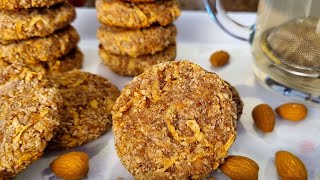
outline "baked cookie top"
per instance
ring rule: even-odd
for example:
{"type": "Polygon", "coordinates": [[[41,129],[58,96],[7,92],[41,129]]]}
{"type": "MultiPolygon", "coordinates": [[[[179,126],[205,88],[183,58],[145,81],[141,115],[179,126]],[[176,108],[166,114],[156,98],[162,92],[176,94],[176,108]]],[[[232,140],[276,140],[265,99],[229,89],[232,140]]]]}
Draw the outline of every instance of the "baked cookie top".
{"type": "Polygon", "coordinates": [[[170,45],[175,44],[177,31],[175,25],[170,25],[165,27],[159,26],[153,26],[149,28],[143,29],[127,29],[117,28],[109,26],[101,26],[98,30],[97,34],[98,38],[105,49],[113,54],[130,56],[133,57],[137,57],[143,55],[155,54],[156,53],[162,51],[170,45]]]}
{"type": "Polygon", "coordinates": [[[27,9],[37,7],[47,7],[63,2],[67,0],[1,0],[0,3],[0,9],[12,10],[23,9],[27,9]]]}
{"type": "Polygon", "coordinates": [[[149,27],[154,24],[158,24],[162,26],[166,26],[170,24],[177,19],[180,15],[180,10],[179,5],[177,0],[159,0],[154,2],[144,3],[134,3],[121,0],[97,0],[96,2],[97,16],[99,21],[103,24],[111,26],[126,28],[140,29],[149,27]]]}
{"type": "Polygon", "coordinates": [[[0,73],[0,156],[0,179],[10,177],[16,175],[28,166],[33,161],[39,158],[47,145],[47,142],[51,140],[54,132],[59,125],[59,121],[58,106],[61,104],[62,100],[58,90],[49,80],[42,76],[42,74],[33,72],[19,64],[14,64],[4,69],[0,73]]]}
{"type": "Polygon", "coordinates": [[[43,37],[48,35],[59,29],[66,27],[71,21],[75,19],[76,15],[74,7],[68,3],[63,3],[47,8],[37,8],[18,10],[0,10],[0,38],[3,45],[6,40],[7,42],[27,39],[33,37],[43,37]]]}
{"type": "Polygon", "coordinates": [[[104,78],[87,72],[83,72],[78,70],[74,70],[53,77],[54,82],[57,83],[63,99],[63,106],[59,109],[59,113],[61,116],[61,124],[55,136],[49,144],[48,149],[67,149],[79,146],[83,144],[91,141],[99,137],[111,127],[112,123],[111,114],[111,110],[116,100],[120,93],[116,86],[115,86],[108,80],[104,78]]]}
{"type": "Polygon", "coordinates": [[[197,179],[205,177],[213,170],[217,168],[227,155],[228,150],[236,138],[237,105],[233,100],[232,93],[227,83],[216,74],[208,72],[197,65],[187,61],[173,62],[162,63],[154,66],[138,76],[123,89],[120,96],[117,100],[112,112],[113,118],[113,127],[116,150],[124,166],[138,179],[197,179]]]}
{"type": "Polygon", "coordinates": [[[125,0],[125,1],[138,3],[149,2],[154,2],[158,0],[125,0]]]}

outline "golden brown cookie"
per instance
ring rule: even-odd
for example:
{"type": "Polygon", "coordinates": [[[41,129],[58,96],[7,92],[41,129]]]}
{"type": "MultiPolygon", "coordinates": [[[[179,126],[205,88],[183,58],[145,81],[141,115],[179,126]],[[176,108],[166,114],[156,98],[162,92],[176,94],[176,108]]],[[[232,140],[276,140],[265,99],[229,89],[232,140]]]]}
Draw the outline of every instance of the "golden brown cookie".
{"type": "Polygon", "coordinates": [[[10,63],[14,63],[18,61],[23,63],[30,64],[36,64],[42,61],[51,61],[56,60],[70,52],[74,48],[75,48],[80,37],[77,32],[71,25],[61,30],[56,31],[55,33],[50,35],[46,37],[37,38],[33,38],[17,42],[12,44],[2,45],[0,43],[0,60],[2,60],[10,63]]]}
{"type": "Polygon", "coordinates": [[[165,27],[158,26],[154,26],[149,28],[143,29],[127,29],[117,28],[109,26],[101,26],[98,30],[97,36],[104,48],[106,50],[111,53],[119,55],[124,55],[133,57],[137,57],[142,55],[153,54],[162,51],[170,45],[175,44],[177,31],[175,25],[170,25],[165,27]]]}
{"type": "Polygon", "coordinates": [[[146,3],[136,3],[128,2],[121,0],[97,0],[96,3],[97,15],[98,19],[101,23],[106,25],[119,27],[126,28],[132,28],[136,29],[145,28],[149,27],[154,24],[159,24],[162,26],[166,26],[170,24],[174,21],[179,17],[180,13],[179,5],[177,0],[159,0],[154,2],[146,3]]]}
{"type": "Polygon", "coordinates": [[[17,11],[13,10],[0,10],[0,37],[2,44],[8,44],[8,42],[27,39],[33,37],[43,37],[48,35],[59,29],[66,27],[76,16],[74,7],[68,3],[63,3],[49,8],[37,8],[21,10],[17,11]]]}
{"type": "MultiPolygon", "coordinates": [[[[62,57],[57,60],[45,62],[40,62],[36,64],[23,64],[27,67],[36,72],[40,72],[46,75],[53,75],[57,73],[61,73],[69,71],[75,69],[81,69],[83,61],[83,55],[79,48],[74,48],[76,49],[71,50],[68,54],[62,57]]],[[[1,60],[0,61],[0,70],[5,68],[12,64],[1,60]]]]}
{"type": "Polygon", "coordinates": [[[174,44],[175,45],[171,45],[163,51],[157,53],[153,55],[147,55],[136,57],[136,58],[128,56],[123,56],[117,55],[110,53],[107,51],[100,45],[99,53],[103,63],[108,66],[111,70],[119,74],[129,76],[135,76],[140,74],[153,65],[163,62],[172,61],[175,59],[176,55],[176,45],[174,44]]]}
{"type": "Polygon", "coordinates": [[[41,156],[47,144],[51,139],[56,129],[59,125],[59,119],[58,108],[61,104],[62,100],[58,90],[53,84],[40,73],[36,73],[18,64],[13,64],[0,72],[0,146],[0,179],[7,179],[16,175],[41,156]]]}
{"type": "Polygon", "coordinates": [[[0,3],[0,9],[12,10],[23,9],[27,9],[35,7],[47,7],[66,1],[64,0],[1,0],[0,3]]]}
{"type": "Polygon", "coordinates": [[[49,144],[49,149],[67,149],[79,146],[97,138],[107,131],[112,126],[111,110],[116,100],[120,93],[116,86],[115,86],[108,80],[96,75],[86,72],[82,72],[78,70],[74,70],[57,76],[53,76],[53,80],[59,85],[59,89],[62,95],[63,101],[63,105],[59,110],[61,117],[61,124],[54,138],[49,144]]]}
{"type": "Polygon", "coordinates": [[[44,66],[48,75],[53,75],[58,73],[62,73],[76,69],[81,69],[83,64],[83,55],[79,48],[76,48],[74,49],[66,55],[59,59],[59,60],[51,62],[52,61],[46,62],[42,62],[45,63],[45,66],[44,66]]]}
{"type": "Polygon", "coordinates": [[[232,96],[235,103],[236,101],[237,107],[237,120],[239,120],[242,114],[244,104],[240,97],[240,96],[237,90],[234,86],[232,86],[228,83],[233,96],[232,96]]]}
{"type": "Polygon", "coordinates": [[[237,108],[236,104],[233,100],[231,91],[227,83],[216,74],[208,72],[197,65],[187,61],[174,62],[160,63],[154,66],[135,78],[123,89],[120,96],[117,100],[112,112],[115,147],[122,164],[134,175],[136,179],[197,179],[204,178],[220,165],[227,155],[228,150],[236,138],[236,130],[237,108]]]}
{"type": "Polygon", "coordinates": [[[150,2],[154,2],[158,0],[125,0],[129,2],[139,3],[150,2]]]}

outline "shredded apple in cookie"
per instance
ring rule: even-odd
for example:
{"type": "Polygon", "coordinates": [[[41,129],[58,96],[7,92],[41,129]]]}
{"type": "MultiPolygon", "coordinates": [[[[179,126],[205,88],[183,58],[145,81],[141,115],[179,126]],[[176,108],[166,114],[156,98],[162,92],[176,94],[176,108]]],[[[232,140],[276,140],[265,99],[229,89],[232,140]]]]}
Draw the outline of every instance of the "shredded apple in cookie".
{"type": "Polygon", "coordinates": [[[124,88],[120,96],[117,100],[112,112],[113,118],[113,128],[115,139],[115,147],[123,165],[138,179],[198,179],[206,177],[210,172],[218,167],[224,160],[230,147],[236,138],[237,108],[237,103],[234,99],[229,85],[217,75],[206,71],[197,65],[187,61],[161,63],[154,66],[138,76],[124,88]]]}

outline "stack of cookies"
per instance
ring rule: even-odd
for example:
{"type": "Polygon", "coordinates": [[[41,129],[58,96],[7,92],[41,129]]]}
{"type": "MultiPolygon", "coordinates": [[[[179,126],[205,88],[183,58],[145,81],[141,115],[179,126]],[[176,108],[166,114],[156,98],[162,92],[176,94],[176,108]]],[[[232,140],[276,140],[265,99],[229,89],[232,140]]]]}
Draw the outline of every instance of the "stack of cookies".
{"type": "Polygon", "coordinates": [[[2,69],[10,64],[19,62],[27,66],[35,71],[39,71],[50,75],[56,73],[68,71],[68,70],[81,68],[83,56],[77,46],[77,44],[80,38],[77,32],[73,27],[69,25],[76,18],[76,13],[74,7],[64,0],[31,0],[26,1],[14,0],[0,0],[0,69],[2,69]]]}
{"type": "Polygon", "coordinates": [[[105,64],[113,71],[122,75],[135,76],[140,74],[153,65],[163,62],[175,60],[176,54],[176,36],[177,32],[176,28],[172,23],[177,19],[180,14],[180,8],[177,0],[96,0],[97,16],[102,25],[98,30],[97,36],[101,43],[99,52],[103,62],[105,64]]]}

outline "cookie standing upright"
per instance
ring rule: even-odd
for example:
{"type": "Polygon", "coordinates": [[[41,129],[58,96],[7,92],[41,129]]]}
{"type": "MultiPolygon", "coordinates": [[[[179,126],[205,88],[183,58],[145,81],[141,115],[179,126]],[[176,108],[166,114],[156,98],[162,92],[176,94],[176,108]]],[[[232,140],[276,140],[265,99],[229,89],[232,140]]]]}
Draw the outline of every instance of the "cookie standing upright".
{"type": "Polygon", "coordinates": [[[197,65],[187,61],[181,61],[179,62],[171,62],[161,63],[152,67],[133,79],[130,83],[125,86],[116,102],[112,112],[113,118],[113,127],[116,151],[122,163],[136,179],[200,179],[205,178],[222,163],[235,139],[237,134],[236,130],[237,124],[238,112],[242,111],[241,100],[237,100],[236,95],[228,84],[216,74],[208,72],[197,65]]]}
{"type": "Polygon", "coordinates": [[[52,138],[55,131],[58,127],[60,121],[58,112],[58,108],[62,103],[62,99],[58,90],[53,83],[40,73],[33,72],[19,64],[13,64],[3,69],[0,73],[0,147],[0,179],[5,179],[16,175],[41,156],[48,143],[52,138]]]}
{"type": "Polygon", "coordinates": [[[176,45],[176,37],[177,31],[173,23],[180,16],[180,8],[177,0],[135,0],[131,1],[121,0],[97,0],[96,3],[97,13],[97,17],[102,25],[98,30],[97,36],[100,41],[100,56],[103,63],[109,67],[109,69],[121,75],[134,76],[139,74],[153,65],[162,62],[175,60],[176,55],[176,51],[172,52],[177,49],[171,47],[176,45]]]}
{"type": "MultiPolygon", "coordinates": [[[[44,61],[50,64],[56,64],[56,62],[66,59],[70,60],[73,59],[75,64],[82,63],[83,56],[77,56],[77,59],[72,58],[72,54],[71,51],[76,52],[75,51],[79,52],[78,55],[81,54],[81,50],[75,50],[79,41],[79,36],[77,32],[70,24],[75,18],[76,14],[74,7],[64,0],[32,0],[20,1],[16,0],[10,1],[5,0],[0,2],[0,31],[2,32],[0,36],[0,61],[3,61],[2,64],[22,63],[34,70],[40,70],[47,74],[51,74],[52,70],[50,67],[39,68],[38,64],[45,64],[44,61]]],[[[82,67],[77,65],[70,69],[76,69],[82,67]]],[[[62,69],[69,70],[70,68],[60,68],[62,69]]],[[[61,63],[61,65],[68,64],[70,63],[61,63]]]]}

